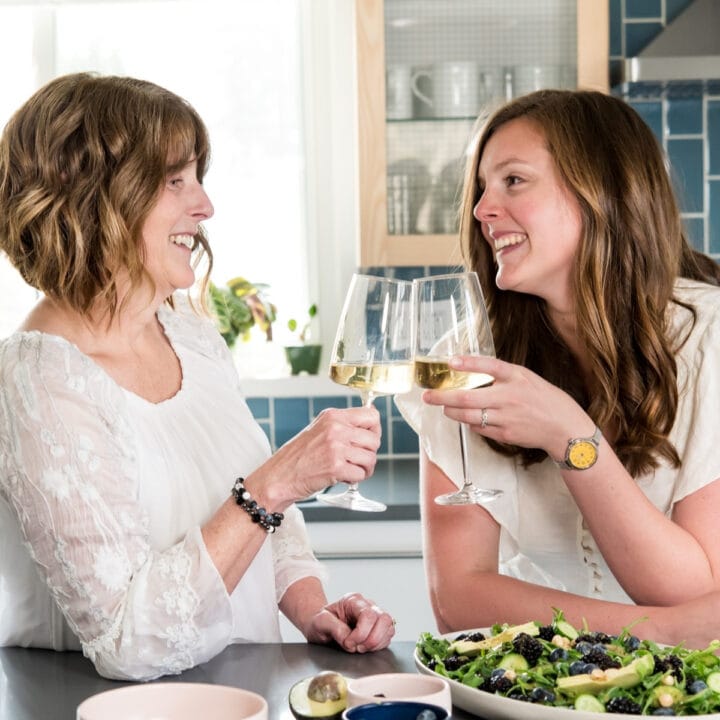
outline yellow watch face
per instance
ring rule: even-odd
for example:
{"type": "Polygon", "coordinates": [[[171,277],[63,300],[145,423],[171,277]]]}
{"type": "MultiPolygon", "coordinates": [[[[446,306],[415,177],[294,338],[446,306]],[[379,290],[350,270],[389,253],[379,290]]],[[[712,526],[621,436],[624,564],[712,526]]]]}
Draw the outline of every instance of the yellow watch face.
{"type": "Polygon", "coordinates": [[[593,465],[597,459],[598,455],[597,447],[591,442],[587,440],[580,440],[573,443],[568,452],[567,459],[569,464],[578,469],[586,469],[593,465]]]}

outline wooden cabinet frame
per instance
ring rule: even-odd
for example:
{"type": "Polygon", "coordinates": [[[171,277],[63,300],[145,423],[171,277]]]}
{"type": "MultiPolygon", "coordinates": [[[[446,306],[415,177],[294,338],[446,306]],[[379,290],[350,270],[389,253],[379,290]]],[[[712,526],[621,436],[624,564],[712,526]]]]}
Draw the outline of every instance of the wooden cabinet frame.
{"type": "MultiPolygon", "coordinates": [[[[362,266],[431,265],[452,265],[460,262],[459,244],[456,235],[390,235],[387,231],[387,170],[386,145],[384,0],[355,0],[356,12],[358,100],[359,163],[360,257],[362,266]]],[[[608,2],[601,0],[577,0],[578,87],[608,91],[609,18],[608,2]]]]}

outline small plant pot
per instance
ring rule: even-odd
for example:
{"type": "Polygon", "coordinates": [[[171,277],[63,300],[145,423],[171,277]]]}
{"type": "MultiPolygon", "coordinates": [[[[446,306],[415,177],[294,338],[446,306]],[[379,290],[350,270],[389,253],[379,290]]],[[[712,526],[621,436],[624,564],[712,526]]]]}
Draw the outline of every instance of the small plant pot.
{"type": "Polygon", "coordinates": [[[291,368],[291,375],[297,375],[304,372],[313,375],[317,374],[319,369],[322,349],[322,345],[301,345],[299,346],[285,346],[285,353],[291,368]]]}

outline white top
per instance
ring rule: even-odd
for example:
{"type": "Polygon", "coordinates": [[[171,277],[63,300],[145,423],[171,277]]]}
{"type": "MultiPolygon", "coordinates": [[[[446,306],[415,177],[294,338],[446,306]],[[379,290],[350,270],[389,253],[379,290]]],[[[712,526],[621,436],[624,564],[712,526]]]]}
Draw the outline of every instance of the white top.
{"type": "MultiPolygon", "coordinates": [[[[585,596],[627,603],[632,603],[606,564],[556,466],[549,458],[524,470],[519,461],[498,454],[476,433],[467,433],[470,438],[470,459],[474,481],[480,486],[501,488],[505,494],[483,506],[501,526],[500,549],[500,571],[504,574],[534,583],[585,596]]],[[[720,477],[720,454],[717,450],[717,431],[720,424],[720,288],[687,280],[678,280],[675,295],[694,306],[697,312],[696,326],[678,356],[679,403],[676,419],[669,438],[676,448],[683,465],[676,470],[663,462],[656,470],[636,480],[653,505],[669,516],[676,502],[720,477]]],[[[463,485],[457,423],[443,416],[443,407],[425,405],[420,399],[421,390],[394,398],[403,415],[420,436],[422,447],[429,457],[459,487],[463,485]]],[[[673,304],[670,310],[675,328],[687,327],[689,312],[673,304]]]]}
{"type": "MultiPolygon", "coordinates": [[[[17,333],[0,342],[0,646],[12,645],[83,650],[103,676],[146,679],[183,670],[206,661],[234,642],[279,642],[278,603],[289,586],[305,576],[325,577],[311,550],[300,511],[293,506],[287,510],[281,528],[265,542],[234,592],[229,596],[203,542],[200,527],[229,496],[235,477],[248,475],[271,455],[268,440],[245,404],[229,351],[212,323],[187,309],[175,311],[163,306],[157,314],[182,365],[182,388],[171,398],[155,405],[118,386],[98,365],[63,338],[36,332],[17,333]]],[[[238,522],[252,522],[239,507],[238,522]]]]}

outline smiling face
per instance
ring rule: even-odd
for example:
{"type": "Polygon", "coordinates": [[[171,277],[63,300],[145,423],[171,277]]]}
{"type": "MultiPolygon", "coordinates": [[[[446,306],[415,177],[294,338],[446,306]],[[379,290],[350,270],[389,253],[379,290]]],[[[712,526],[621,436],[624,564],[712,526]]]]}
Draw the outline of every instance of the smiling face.
{"type": "Polygon", "coordinates": [[[473,211],[475,218],[480,221],[483,235],[492,248],[497,264],[496,284],[498,288],[536,295],[546,300],[551,307],[563,311],[572,309],[571,272],[583,228],[579,203],[562,181],[552,156],[547,149],[544,136],[536,124],[525,118],[516,118],[500,126],[487,142],[479,165],[478,176],[482,194],[473,211]]]}
{"type": "Polygon", "coordinates": [[[197,175],[197,161],[191,161],[179,170],[168,175],[155,204],[144,223],[142,233],[144,248],[145,268],[155,282],[157,295],[164,300],[177,289],[191,287],[196,277],[190,260],[199,224],[213,215],[213,207],[197,175]]]}

